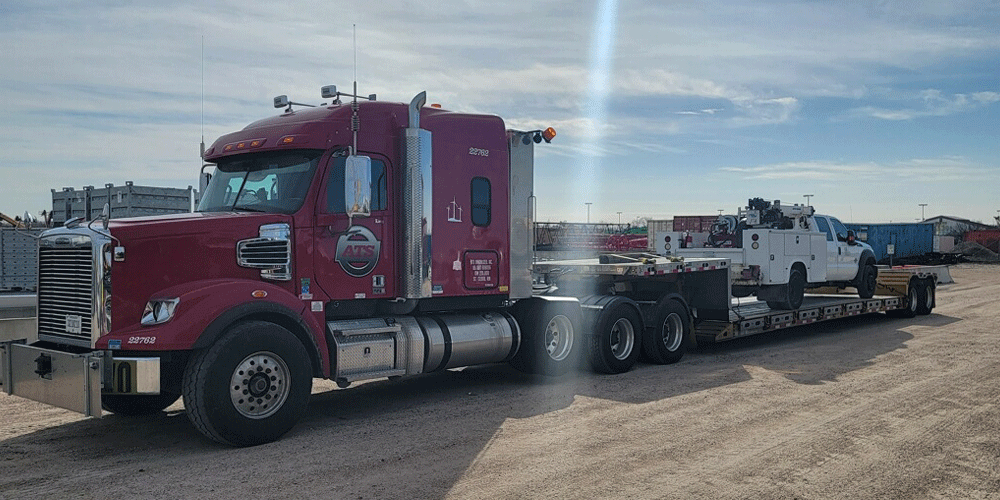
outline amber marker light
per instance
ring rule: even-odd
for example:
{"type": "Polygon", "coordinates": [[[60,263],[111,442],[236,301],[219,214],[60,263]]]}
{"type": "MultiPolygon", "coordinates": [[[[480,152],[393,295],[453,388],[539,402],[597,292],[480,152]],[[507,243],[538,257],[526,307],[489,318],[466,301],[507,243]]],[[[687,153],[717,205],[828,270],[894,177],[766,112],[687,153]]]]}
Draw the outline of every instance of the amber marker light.
{"type": "Polygon", "coordinates": [[[254,290],[251,295],[255,298],[264,298],[267,296],[267,292],[264,290],[254,290]]]}
{"type": "Polygon", "coordinates": [[[550,127],[547,127],[542,133],[542,135],[544,139],[547,143],[551,141],[557,134],[554,128],[550,127]]]}

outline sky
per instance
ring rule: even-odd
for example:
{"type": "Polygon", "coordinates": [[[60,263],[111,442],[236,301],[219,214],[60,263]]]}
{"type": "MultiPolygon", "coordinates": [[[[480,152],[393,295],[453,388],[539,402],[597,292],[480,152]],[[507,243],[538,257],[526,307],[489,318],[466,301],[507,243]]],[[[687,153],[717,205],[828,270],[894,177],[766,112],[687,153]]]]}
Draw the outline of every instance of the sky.
{"type": "Polygon", "coordinates": [[[271,98],[284,93],[296,102],[321,103],[320,87],[331,84],[349,90],[356,71],[360,94],[406,103],[421,90],[447,110],[499,114],[510,129],[556,128],[556,140],[536,147],[535,182],[539,221],[587,221],[611,222],[733,212],[754,197],[803,204],[807,194],[817,210],[851,222],[915,222],[923,216],[950,215],[994,224],[1000,203],[1000,3],[989,1],[726,1],[612,0],[507,2],[470,0],[342,2],[337,0],[274,2],[5,0],[0,9],[0,187],[0,211],[11,216],[51,208],[51,189],[125,183],[185,188],[198,185],[199,145],[277,112],[271,98]]]}

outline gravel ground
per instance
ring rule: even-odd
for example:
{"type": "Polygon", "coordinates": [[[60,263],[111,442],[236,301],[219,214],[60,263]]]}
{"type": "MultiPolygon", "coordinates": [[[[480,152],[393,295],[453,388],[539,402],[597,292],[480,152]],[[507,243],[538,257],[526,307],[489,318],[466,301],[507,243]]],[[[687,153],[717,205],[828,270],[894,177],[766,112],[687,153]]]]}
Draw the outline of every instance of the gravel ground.
{"type": "Polygon", "coordinates": [[[305,419],[279,442],[238,450],[208,442],[188,423],[179,402],[157,417],[127,418],[113,415],[97,420],[0,394],[0,498],[113,498],[325,498],[330,499],[447,498],[641,498],[957,499],[1000,498],[1000,306],[1000,266],[964,264],[951,268],[956,283],[940,288],[935,313],[911,319],[893,319],[880,315],[813,325],[702,348],[673,366],[640,365],[630,373],[614,376],[582,374],[558,380],[535,380],[504,366],[490,366],[363,384],[343,391],[319,380],[305,419]]]}

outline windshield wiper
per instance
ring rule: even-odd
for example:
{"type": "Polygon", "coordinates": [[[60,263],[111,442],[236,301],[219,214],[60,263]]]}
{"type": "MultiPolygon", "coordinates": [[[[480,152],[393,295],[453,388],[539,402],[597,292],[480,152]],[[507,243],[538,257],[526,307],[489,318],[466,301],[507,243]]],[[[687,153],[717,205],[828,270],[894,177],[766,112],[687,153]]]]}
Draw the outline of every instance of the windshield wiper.
{"type": "Polygon", "coordinates": [[[267,211],[262,209],[250,207],[240,206],[234,206],[233,209],[235,211],[240,211],[257,212],[264,213],[267,211]]]}

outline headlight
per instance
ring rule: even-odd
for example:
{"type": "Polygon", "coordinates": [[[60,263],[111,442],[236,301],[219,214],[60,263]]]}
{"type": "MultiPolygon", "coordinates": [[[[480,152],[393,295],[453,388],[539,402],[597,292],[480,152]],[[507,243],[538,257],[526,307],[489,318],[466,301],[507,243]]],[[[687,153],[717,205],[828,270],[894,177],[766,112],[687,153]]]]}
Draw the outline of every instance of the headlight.
{"type": "Polygon", "coordinates": [[[179,302],[179,298],[151,300],[146,304],[140,324],[147,326],[155,325],[164,323],[172,319],[176,307],[179,302]]]}

